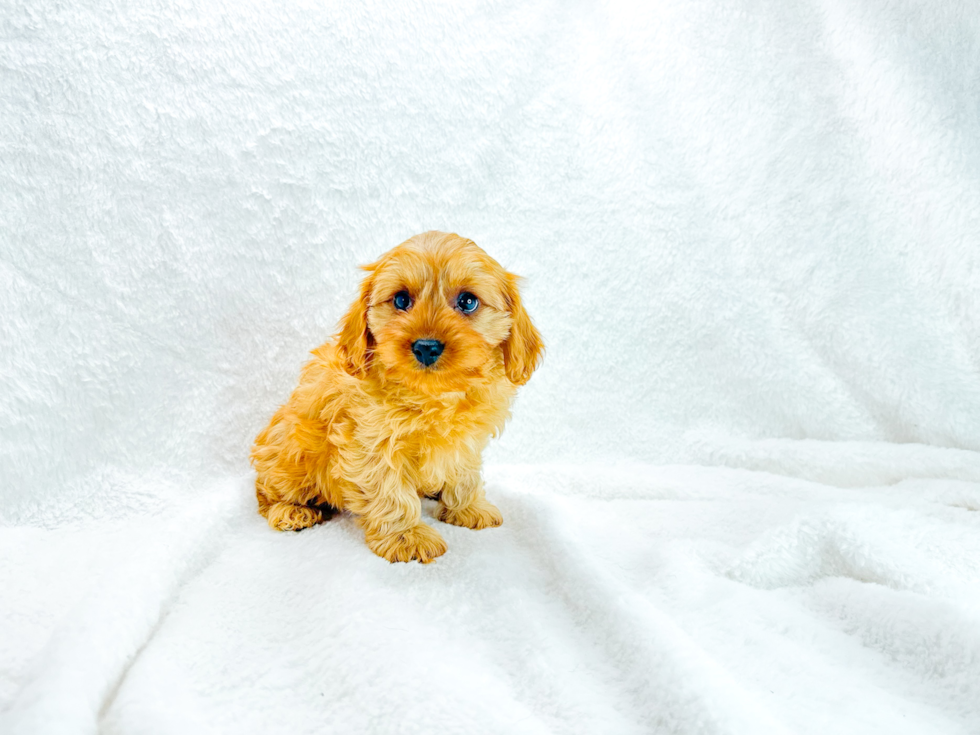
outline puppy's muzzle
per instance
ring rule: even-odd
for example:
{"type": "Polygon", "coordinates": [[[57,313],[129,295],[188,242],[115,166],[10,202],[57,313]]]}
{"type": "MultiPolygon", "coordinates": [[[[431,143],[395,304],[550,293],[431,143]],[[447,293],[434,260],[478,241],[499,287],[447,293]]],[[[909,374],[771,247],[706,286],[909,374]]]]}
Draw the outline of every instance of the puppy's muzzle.
{"type": "Polygon", "coordinates": [[[444,343],[437,340],[425,339],[427,340],[417,340],[412,345],[412,350],[418,362],[425,366],[430,366],[436,362],[444,349],[444,343]]]}

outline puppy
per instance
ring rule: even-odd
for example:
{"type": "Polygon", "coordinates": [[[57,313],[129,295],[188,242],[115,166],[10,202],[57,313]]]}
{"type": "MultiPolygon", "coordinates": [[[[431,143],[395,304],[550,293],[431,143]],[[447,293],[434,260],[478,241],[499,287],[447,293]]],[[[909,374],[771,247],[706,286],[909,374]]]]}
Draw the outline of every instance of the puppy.
{"type": "Polygon", "coordinates": [[[439,498],[438,520],[478,530],[502,524],[500,511],[486,499],[481,474],[481,453],[491,437],[502,432],[516,388],[528,381],[543,355],[542,339],[522,305],[516,278],[472,242],[457,235],[431,231],[411,238],[366,267],[358,298],[343,318],[336,339],[319,347],[303,370],[298,387],[257,438],[250,457],[257,472],[256,489],[259,511],[276,530],[299,530],[322,522],[332,508],[351,512],[364,530],[369,549],[391,562],[417,560],[426,564],[448,550],[439,532],[421,520],[421,497],[439,498]]]}

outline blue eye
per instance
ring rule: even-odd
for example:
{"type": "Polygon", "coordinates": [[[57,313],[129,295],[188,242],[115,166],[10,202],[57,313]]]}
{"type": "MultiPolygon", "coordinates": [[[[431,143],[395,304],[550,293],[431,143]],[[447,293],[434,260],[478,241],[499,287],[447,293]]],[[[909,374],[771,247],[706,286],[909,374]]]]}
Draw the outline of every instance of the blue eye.
{"type": "Polygon", "coordinates": [[[412,300],[408,292],[403,290],[395,294],[392,301],[394,306],[397,310],[404,311],[408,309],[412,304],[412,300]]]}
{"type": "Polygon", "coordinates": [[[456,305],[459,310],[465,314],[470,314],[474,312],[479,305],[479,301],[475,295],[469,292],[462,292],[457,298],[456,305]]]}

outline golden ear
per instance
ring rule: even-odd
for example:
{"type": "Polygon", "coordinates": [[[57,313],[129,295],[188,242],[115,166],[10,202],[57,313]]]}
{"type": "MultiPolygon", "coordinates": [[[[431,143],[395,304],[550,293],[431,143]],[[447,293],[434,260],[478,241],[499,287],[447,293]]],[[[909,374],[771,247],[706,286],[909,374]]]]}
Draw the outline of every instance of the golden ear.
{"type": "Polygon", "coordinates": [[[528,382],[533,372],[538,366],[543,356],[544,346],[540,333],[534,326],[522,304],[517,285],[520,277],[507,273],[507,299],[512,318],[512,324],[509,336],[502,345],[505,369],[508,378],[516,385],[523,385],[528,382]]]}
{"type": "Polygon", "coordinates": [[[362,377],[365,373],[371,349],[375,344],[368,328],[367,315],[370,297],[373,286],[373,272],[375,264],[361,267],[370,272],[360,285],[359,296],[342,319],[340,323],[340,330],[336,338],[336,347],[346,372],[355,377],[362,377]]]}

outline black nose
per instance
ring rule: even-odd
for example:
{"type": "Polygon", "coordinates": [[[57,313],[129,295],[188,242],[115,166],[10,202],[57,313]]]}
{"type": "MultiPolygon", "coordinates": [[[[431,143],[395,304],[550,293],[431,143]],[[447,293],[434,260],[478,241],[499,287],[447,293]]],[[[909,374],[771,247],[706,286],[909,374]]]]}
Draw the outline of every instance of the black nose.
{"type": "Polygon", "coordinates": [[[425,339],[427,340],[417,340],[412,345],[412,350],[418,362],[425,366],[429,366],[435,363],[444,350],[444,343],[437,340],[425,339]]]}

